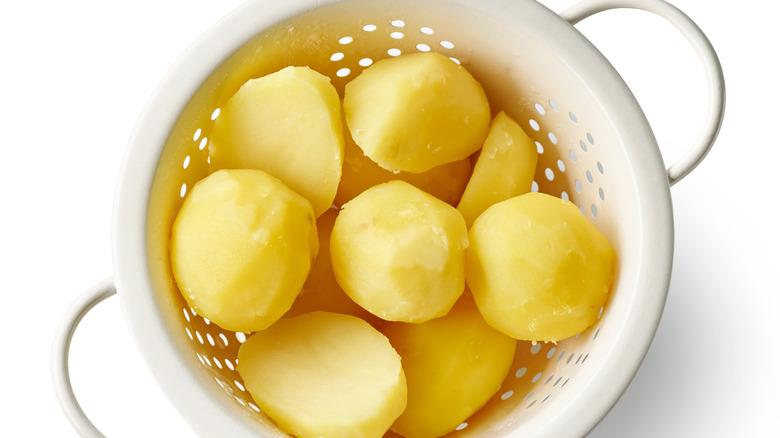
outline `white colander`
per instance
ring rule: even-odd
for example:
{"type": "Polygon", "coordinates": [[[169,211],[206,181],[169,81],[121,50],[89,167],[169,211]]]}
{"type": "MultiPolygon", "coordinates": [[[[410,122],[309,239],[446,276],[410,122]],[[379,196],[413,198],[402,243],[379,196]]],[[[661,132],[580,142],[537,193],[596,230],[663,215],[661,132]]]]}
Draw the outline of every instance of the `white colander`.
{"type": "Polygon", "coordinates": [[[533,189],[570,199],[611,240],[619,259],[614,290],[597,323],[582,334],[556,343],[520,343],[513,368],[496,396],[448,437],[561,437],[585,435],[602,419],[627,387],[647,352],[664,307],[672,267],[673,227],[670,187],[700,163],[716,138],[723,117],[724,87],[720,64],[708,40],[686,15],[661,0],[585,0],[559,16],[533,0],[305,0],[283,1],[261,0],[248,2],[222,20],[188,50],[163,81],[146,108],[129,143],[116,193],[113,229],[114,276],[82,294],[66,312],[53,346],[52,367],[55,389],[65,413],[81,436],[101,436],[80,408],[72,392],[67,369],[69,342],[81,318],[93,306],[118,290],[125,318],[148,366],[169,398],[198,435],[220,437],[286,437],[251,399],[235,369],[237,348],[248,334],[225,331],[196,314],[186,305],[172,279],[167,248],[171,224],[187,191],[207,173],[208,139],[221,105],[246,81],[290,65],[305,65],[331,77],[340,94],[348,81],[378,59],[419,51],[440,51],[466,67],[484,86],[494,111],[502,109],[521,123],[538,144],[539,163],[533,189]],[[673,23],[695,48],[705,68],[710,100],[705,125],[697,141],[678,162],[666,168],[645,116],[625,83],[606,59],[572,25],[602,10],[625,7],[647,10],[673,23]]]}

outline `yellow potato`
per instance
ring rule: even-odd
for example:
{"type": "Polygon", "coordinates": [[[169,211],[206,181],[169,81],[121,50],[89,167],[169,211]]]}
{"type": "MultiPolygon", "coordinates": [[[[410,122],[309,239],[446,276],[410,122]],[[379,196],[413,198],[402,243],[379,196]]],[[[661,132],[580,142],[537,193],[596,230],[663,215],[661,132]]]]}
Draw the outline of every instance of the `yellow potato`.
{"type": "Polygon", "coordinates": [[[356,302],[375,315],[386,320],[412,322],[421,322],[445,315],[465,289],[464,275],[465,249],[468,245],[467,230],[462,216],[455,208],[403,181],[395,180],[372,187],[345,205],[336,220],[331,237],[330,246],[334,273],[343,290],[356,302]]]}
{"type": "Polygon", "coordinates": [[[471,162],[467,159],[451,162],[433,168],[423,173],[400,172],[396,174],[381,167],[365,155],[361,149],[356,145],[347,131],[345,135],[345,155],[341,181],[334,201],[336,205],[342,205],[372,186],[385,182],[398,179],[409,183],[454,206],[459,202],[471,174],[471,162]]]}
{"type": "Polygon", "coordinates": [[[406,381],[400,358],[385,336],[364,321],[354,316],[317,311],[281,320],[266,330],[255,333],[239,348],[237,369],[247,389],[262,410],[286,431],[300,438],[380,438],[405,408],[407,396],[406,381]]]}
{"type": "Polygon", "coordinates": [[[496,203],[531,191],[531,186],[536,170],[538,155],[535,143],[513,119],[501,111],[493,120],[486,140],[475,165],[474,170],[457,208],[463,214],[469,228],[475,219],[487,208],[496,203]]]}
{"type": "Polygon", "coordinates": [[[421,324],[390,322],[382,326],[381,330],[388,338],[393,346],[400,355],[407,380],[408,395],[407,408],[394,423],[391,430],[408,438],[433,438],[449,433],[485,404],[498,391],[512,364],[517,341],[489,326],[484,320],[470,296],[464,294],[447,315],[421,324]]]}
{"type": "Polygon", "coordinates": [[[491,116],[488,102],[483,89],[467,70],[441,54],[429,52],[411,54],[379,60],[346,85],[343,105],[348,127],[352,137],[368,157],[387,170],[420,173],[449,162],[463,160],[480,148],[487,134],[491,116]]]}
{"type": "Polygon", "coordinates": [[[317,227],[319,239],[319,251],[309,274],[300,293],[285,317],[289,317],[317,310],[327,311],[352,315],[365,320],[376,327],[382,320],[361,307],[346,295],[336,281],[332,268],[329,244],[331,232],[339,210],[332,207],[317,219],[317,227]]]}
{"type": "Polygon", "coordinates": [[[277,320],[290,308],[305,280],[318,250],[317,232],[314,215],[310,203],[275,178],[259,170],[242,169],[218,171],[195,184],[185,199],[172,226],[170,252],[173,275],[187,303],[201,315],[227,330],[249,332],[265,329],[277,320]]]}
{"type": "Polygon", "coordinates": [[[467,251],[466,279],[468,285],[482,314],[490,325],[516,339],[532,341],[557,341],[580,333],[596,321],[600,310],[606,301],[613,281],[614,252],[606,238],[571,202],[542,193],[528,193],[495,204],[487,209],[474,223],[469,233],[470,245],[467,251]]]}
{"type": "Polygon", "coordinates": [[[209,148],[211,170],[238,168],[251,168],[263,170],[276,177],[311,202],[317,217],[332,205],[340,180],[344,149],[343,130],[339,97],[329,78],[305,67],[288,67],[276,72],[247,82],[223,105],[213,127],[209,148]]]}

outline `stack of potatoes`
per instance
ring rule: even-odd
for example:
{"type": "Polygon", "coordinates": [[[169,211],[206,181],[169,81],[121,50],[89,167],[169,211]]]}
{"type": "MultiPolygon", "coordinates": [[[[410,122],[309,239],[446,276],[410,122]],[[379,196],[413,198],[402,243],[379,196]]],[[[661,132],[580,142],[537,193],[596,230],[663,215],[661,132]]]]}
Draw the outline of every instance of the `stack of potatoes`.
{"type": "Polygon", "coordinates": [[[196,184],[186,197],[173,225],[170,247],[173,275],[187,303],[203,316],[227,330],[253,333],[239,349],[237,368],[256,404],[284,430],[298,437],[381,437],[388,429],[409,438],[429,438],[447,435],[498,392],[513,360],[517,340],[558,341],[590,327],[607,298],[613,279],[613,251],[605,238],[570,202],[542,193],[530,193],[537,162],[536,147],[517,122],[500,110],[493,116],[482,86],[462,67],[439,53],[418,53],[378,61],[346,85],[343,103],[328,78],[306,67],[290,67],[248,82],[222,107],[210,137],[210,175],[196,184]]]}

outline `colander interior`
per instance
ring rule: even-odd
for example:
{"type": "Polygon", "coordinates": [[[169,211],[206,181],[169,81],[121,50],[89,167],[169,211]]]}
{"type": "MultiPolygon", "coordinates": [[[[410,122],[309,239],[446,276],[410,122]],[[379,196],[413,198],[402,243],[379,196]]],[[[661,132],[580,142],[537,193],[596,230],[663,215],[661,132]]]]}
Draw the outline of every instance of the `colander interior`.
{"type": "MultiPolygon", "coordinates": [[[[259,436],[285,436],[252,400],[236,370],[237,347],[251,334],[226,331],[189,309],[172,280],[168,251],[171,224],[189,188],[207,175],[209,134],[224,102],[246,81],[291,65],[308,66],[329,77],[342,97],[344,85],[377,60],[406,53],[434,51],[444,54],[470,71],[485,88],[494,114],[501,109],[518,121],[536,142],[540,162],[532,189],[569,199],[609,238],[618,255],[617,276],[613,291],[596,324],[577,336],[555,343],[520,342],[511,371],[491,402],[447,436],[498,436],[498,432],[530,434],[556,430],[587,432],[615,401],[638,366],[655,328],[666,290],[658,287],[668,285],[667,260],[647,260],[645,253],[650,243],[671,250],[667,208],[642,193],[666,188],[664,169],[643,115],[619,77],[593,47],[562,19],[534,1],[488,2],[416,1],[346,1],[284,15],[273,27],[256,30],[256,35],[236,48],[225,42],[224,62],[208,68],[208,74],[181,109],[171,109],[177,115],[155,164],[146,210],[146,260],[151,290],[167,333],[186,368],[216,401],[216,409],[231,410],[229,417],[247,419],[259,436]],[[550,426],[591,408],[600,412],[580,416],[583,424],[550,426]],[[624,343],[638,344],[625,354],[624,343]],[[654,284],[644,280],[661,272],[654,284]],[[637,318],[643,305],[650,314],[637,318]],[[634,329],[637,320],[645,325],[634,329]]],[[[230,24],[252,22],[235,15],[216,29],[226,32],[230,24]]],[[[263,13],[264,8],[256,1],[236,14],[263,13]]],[[[190,51],[189,59],[197,59],[197,48],[209,48],[209,34],[190,51]]],[[[131,320],[141,318],[130,311],[125,316],[131,320]]],[[[663,189],[655,197],[667,201],[663,189]]],[[[186,418],[197,414],[183,411],[186,418]]]]}

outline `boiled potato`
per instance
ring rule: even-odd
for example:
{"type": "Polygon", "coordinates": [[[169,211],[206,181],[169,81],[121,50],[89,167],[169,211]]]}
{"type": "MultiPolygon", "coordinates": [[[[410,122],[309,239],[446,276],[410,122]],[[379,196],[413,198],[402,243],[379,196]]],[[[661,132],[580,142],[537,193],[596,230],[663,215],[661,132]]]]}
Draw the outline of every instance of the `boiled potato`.
{"type": "Polygon", "coordinates": [[[498,391],[512,364],[517,341],[491,327],[484,321],[471,296],[464,294],[446,316],[418,324],[390,322],[380,328],[401,357],[407,381],[408,395],[407,408],[394,423],[391,430],[408,438],[435,438],[452,431],[487,402],[498,391]]]}
{"type": "Polygon", "coordinates": [[[327,312],[316,311],[289,318],[284,318],[266,330],[255,333],[239,347],[237,369],[247,389],[262,410],[287,432],[301,438],[380,438],[406,407],[407,391],[405,376],[400,358],[386,337],[364,321],[353,316],[327,312]]]}
{"type": "Polygon", "coordinates": [[[359,317],[376,327],[382,320],[364,309],[349,298],[337,283],[332,269],[329,244],[332,229],[339,210],[332,207],[317,219],[317,226],[319,241],[319,251],[309,274],[300,293],[285,317],[293,316],[318,310],[347,314],[359,317]]]}
{"type": "Polygon", "coordinates": [[[470,245],[467,251],[466,277],[468,285],[482,314],[490,325],[516,339],[532,341],[557,341],[582,332],[596,321],[600,310],[606,301],[613,281],[614,252],[606,237],[570,202],[544,193],[527,193],[493,205],[477,218],[469,233],[470,245]]]}
{"type": "Polygon", "coordinates": [[[459,202],[471,174],[471,165],[468,159],[450,162],[433,168],[423,173],[400,172],[396,173],[386,170],[364,155],[363,151],[354,143],[349,133],[345,133],[345,155],[341,181],[334,201],[336,205],[342,205],[372,186],[395,179],[403,180],[454,206],[459,202]]]}
{"type": "Polygon", "coordinates": [[[386,320],[412,322],[421,322],[445,315],[465,289],[464,275],[465,249],[468,245],[467,230],[462,215],[453,207],[425,192],[403,181],[395,180],[372,187],[344,205],[334,225],[330,245],[333,268],[336,279],[343,289],[353,300],[372,313],[386,320]]]}
{"type": "Polygon", "coordinates": [[[474,170],[457,208],[463,214],[468,226],[488,207],[496,203],[531,191],[531,185],[535,174],[538,156],[534,141],[527,135],[520,125],[501,110],[493,120],[487,137],[475,165],[474,170]]]}
{"type": "Polygon", "coordinates": [[[265,329],[277,320],[291,307],[307,276],[318,249],[316,224],[311,204],[277,179],[260,170],[239,169],[217,171],[195,184],[184,200],[172,226],[170,253],[173,275],[187,303],[201,315],[227,330],[249,332],[265,329]]]}
{"type": "Polygon", "coordinates": [[[338,187],[343,161],[344,145],[340,98],[328,78],[306,67],[287,67],[277,72],[248,81],[223,105],[211,131],[209,148],[210,169],[250,168],[263,170],[276,177],[311,202],[317,217],[331,206],[338,187]]]}
{"type": "Polygon", "coordinates": [[[346,85],[343,103],[347,124],[352,137],[368,157],[387,170],[420,173],[449,162],[463,160],[480,148],[487,134],[491,116],[488,101],[481,86],[466,69],[441,54],[430,52],[422,52],[384,59],[375,63],[346,85]]]}

